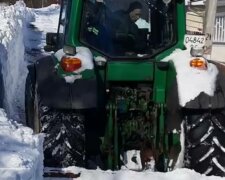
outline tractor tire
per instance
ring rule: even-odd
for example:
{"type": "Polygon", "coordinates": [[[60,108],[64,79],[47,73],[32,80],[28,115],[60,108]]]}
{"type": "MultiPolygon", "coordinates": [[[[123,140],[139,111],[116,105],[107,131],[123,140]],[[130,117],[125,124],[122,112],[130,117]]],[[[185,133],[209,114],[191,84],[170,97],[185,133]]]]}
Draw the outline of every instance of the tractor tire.
{"type": "Polygon", "coordinates": [[[25,98],[25,102],[26,122],[29,127],[33,129],[35,133],[44,133],[45,137],[43,146],[44,152],[44,165],[50,167],[65,167],[73,165],[83,167],[86,165],[84,160],[85,156],[85,139],[84,116],[80,113],[75,112],[71,110],[69,111],[61,110],[57,110],[43,105],[39,97],[36,89],[35,68],[29,69],[29,72],[26,81],[25,98]]]}
{"type": "Polygon", "coordinates": [[[84,116],[78,113],[71,111],[67,111],[51,109],[47,107],[41,106],[39,111],[42,128],[41,133],[45,133],[44,148],[44,157],[45,155],[44,165],[50,167],[63,167],[74,166],[85,167],[85,130],[84,126],[85,120],[84,116]]]}
{"type": "Polygon", "coordinates": [[[225,176],[225,140],[224,142],[225,136],[225,110],[217,110],[209,113],[205,112],[200,113],[198,112],[190,112],[186,113],[184,122],[185,142],[185,146],[184,163],[185,167],[192,169],[202,174],[211,175],[221,176],[225,176]]]}

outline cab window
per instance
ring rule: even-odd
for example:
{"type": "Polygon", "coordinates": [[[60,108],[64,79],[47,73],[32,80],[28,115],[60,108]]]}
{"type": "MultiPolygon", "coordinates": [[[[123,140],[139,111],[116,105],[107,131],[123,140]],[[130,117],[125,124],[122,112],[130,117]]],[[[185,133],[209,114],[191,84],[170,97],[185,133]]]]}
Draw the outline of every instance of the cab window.
{"type": "Polygon", "coordinates": [[[163,0],[112,0],[84,0],[83,12],[82,17],[80,35],[80,41],[86,45],[112,58],[123,57],[123,58],[130,57],[149,57],[169,47],[176,41],[175,30],[175,0],[173,0],[169,3],[166,4],[163,0]]]}

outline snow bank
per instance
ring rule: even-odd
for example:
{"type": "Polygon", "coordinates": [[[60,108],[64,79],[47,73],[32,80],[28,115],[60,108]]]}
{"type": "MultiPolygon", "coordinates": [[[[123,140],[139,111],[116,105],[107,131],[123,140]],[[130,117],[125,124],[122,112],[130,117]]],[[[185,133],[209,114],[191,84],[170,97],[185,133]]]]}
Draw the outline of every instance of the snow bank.
{"type": "Polygon", "coordinates": [[[60,6],[56,4],[53,4],[49,6],[44,8],[34,9],[33,8],[35,15],[35,21],[31,23],[41,31],[48,32],[57,32],[58,24],[59,15],[60,11],[60,6]]]}
{"type": "Polygon", "coordinates": [[[26,45],[27,48],[38,48],[42,50],[43,53],[44,51],[44,49],[43,49],[46,44],[46,33],[48,32],[52,32],[56,33],[57,32],[60,9],[60,6],[55,4],[53,4],[45,8],[33,9],[35,22],[34,20],[31,24],[38,28],[37,34],[32,37],[29,37],[34,39],[34,41],[26,45]],[[36,36],[39,35],[39,41],[42,41],[34,43],[35,40],[37,40],[36,36]],[[36,44],[37,43],[39,44],[36,44]]]}
{"type": "Polygon", "coordinates": [[[22,119],[20,114],[24,115],[24,96],[25,80],[27,73],[26,63],[24,60],[24,31],[27,22],[31,21],[33,14],[31,10],[27,9],[22,1],[18,1],[15,5],[11,6],[0,7],[0,54],[1,78],[3,81],[3,87],[4,96],[3,105],[9,117],[13,117],[16,121],[9,120],[6,116],[6,113],[0,108],[0,140],[1,138],[0,147],[0,179],[9,180],[19,179],[24,180],[41,180],[43,172],[43,151],[42,149],[43,139],[42,135],[34,135],[32,130],[17,123],[22,119]]]}
{"type": "Polygon", "coordinates": [[[204,92],[210,96],[214,96],[215,87],[215,83],[218,72],[218,71],[215,65],[211,63],[208,63],[208,69],[206,70],[201,70],[194,68],[190,67],[190,62],[193,58],[190,54],[190,50],[183,50],[177,49],[169,56],[162,60],[165,61],[172,60],[175,66],[176,71],[177,75],[176,76],[178,87],[178,92],[179,102],[181,106],[185,106],[186,103],[195,98],[202,92],[204,92]]]}
{"type": "Polygon", "coordinates": [[[43,135],[41,134],[37,135],[33,135],[33,131],[29,128],[23,126],[12,120],[9,120],[6,116],[6,114],[3,109],[0,109],[0,140],[1,138],[0,147],[0,179],[9,180],[41,180],[43,172],[43,151],[42,147],[43,141],[43,135]]]}
{"type": "MultiPolygon", "coordinates": [[[[180,169],[165,173],[155,172],[144,171],[146,172],[140,172],[128,170],[113,171],[107,170],[109,171],[95,170],[88,170],[80,168],[74,167],[69,167],[62,170],[64,172],[71,172],[75,174],[80,174],[79,178],[76,179],[81,180],[222,180],[225,178],[213,176],[208,177],[195,172],[194,170],[184,169],[186,168],[180,169]]],[[[60,180],[60,178],[54,178],[54,180],[60,180]]],[[[46,169],[46,171],[50,171],[53,169],[46,169]]],[[[46,178],[46,180],[50,180],[50,178],[46,178]]]]}
{"type": "Polygon", "coordinates": [[[0,7],[0,63],[2,67],[1,75],[3,80],[4,88],[4,107],[9,117],[13,117],[15,120],[20,121],[21,119],[21,115],[24,114],[24,93],[19,92],[24,92],[25,84],[25,80],[27,73],[26,63],[24,60],[24,36],[23,32],[27,22],[31,21],[33,17],[33,13],[28,9],[22,1],[18,1],[15,5],[11,6],[0,7]]]}

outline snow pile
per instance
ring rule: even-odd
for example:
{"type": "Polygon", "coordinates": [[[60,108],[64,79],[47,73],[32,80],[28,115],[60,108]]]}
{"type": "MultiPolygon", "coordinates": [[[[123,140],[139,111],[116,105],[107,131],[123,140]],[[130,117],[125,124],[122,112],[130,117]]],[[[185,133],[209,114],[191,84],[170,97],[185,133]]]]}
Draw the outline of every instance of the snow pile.
{"type": "MultiPolygon", "coordinates": [[[[15,5],[11,6],[0,7],[0,57],[1,79],[2,79],[4,90],[0,90],[4,92],[4,100],[3,104],[9,117],[13,117],[17,122],[21,121],[24,114],[24,96],[25,80],[27,73],[26,63],[24,60],[24,52],[25,54],[24,41],[25,37],[24,34],[27,23],[33,19],[33,14],[31,9],[28,9],[22,1],[18,1],[15,5]]],[[[43,172],[43,152],[42,147],[43,139],[42,135],[34,135],[32,130],[19,124],[14,121],[7,119],[6,114],[1,108],[0,111],[0,140],[1,138],[0,147],[0,172],[1,174],[0,179],[9,180],[19,179],[26,180],[41,180],[43,172]]]]}
{"type": "Polygon", "coordinates": [[[204,92],[210,96],[214,96],[215,87],[215,83],[218,72],[217,68],[214,64],[208,63],[208,67],[207,70],[201,70],[194,68],[190,66],[190,62],[193,58],[190,54],[190,50],[183,50],[177,49],[169,56],[162,60],[165,61],[172,60],[175,66],[176,71],[177,75],[176,76],[178,87],[179,104],[184,107],[186,103],[195,98],[202,92],[204,92]]]}
{"type": "Polygon", "coordinates": [[[35,14],[35,21],[31,23],[41,31],[48,32],[57,32],[58,24],[59,15],[60,11],[60,6],[56,4],[53,4],[49,6],[44,8],[34,9],[33,10],[35,14]]]}
{"type": "Polygon", "coordinates": [[[142,167],[140,155],[140,151],[138,150],[130,150],[125,152],[123,158],[124,156],[124,165],[123,170],[125,167],[125,169],[127,168],[133,170],[141,171],[142,169],[142,167]],[[135,159],[135,161],[131,161],[134,159],[135,159]]]}
{"type": "Polygon", "coordinates": [[[48,32],[52,32],[56,33],[57,32],[58,24],[59,17],[60,7],[60,6],[55,4],[48,6],[48,7],[36,9],[32,9],[32,10],[34,14],[34,18],[32,22],[30,24],[34,26],[29,28],[32,28],[36,30],[33,32],[29,32],[25,33],[30,35],[29,36],[25,43],[26,49],[28,51],[33,49],[37,50],[37,49],[42,51],[44,54],[44,47],[46,44],[46,33],[48,32]],[[38,26],[38,30],[37,28],[38,26]]]}
{"type": "Polygon", "coordinates": [[[19,179],[24,180],[41,180],[43,172],[43,152],[42,147],[43,141],[43,137],[41,134],[37,135],[32,135],[33,131],[29,128],[21,125],[14,121],[8,119],[4,111],[0,108],[0,140],[1,138],[0,147],[0,179],[9,180],[19,179]]]}
{"type": "Polygon", "coordinates": [[[32,10],[27,9],[23,1],[18,1],[15,5],[11,6],[0,7],[0,62],[2,71],[1,76],[3,80],[4,90],[4,107],[9,117],[14,117],[14,119],[19,121],[21,118],[21,111],[23,115],[24,109],[24,93],[19,93],[24,91],[26,73],[27,75],[26,63],[24,60],[24,34],[23,34],[26,23],[32,19],[33,15],[32,10]]]}
{"type": "MultiPolygon", "coordinates": [[[[192,180],[222,180],[225,178],[213,176],[208,177],[195,172],[195,171],[187,169],[179,169],[169,172],[165,173],[155,172],[146,171],[144,172],[140,172],[128,170],[113,171],[107,170],[109,171],[95,170],[87,170],[82,168],[74,167],[69,167],[62,170],[63,172],[72,173],[76,174],[81,176],[80,177],[76,179],[81,180],[131,180],[192,180]]],[[[50,171],[54,169],[46,169],[46,171],[50,171]]],[[[54,178],[54,180],[60,180],[60,178],[54,178]]],[[[48,180],[47,177],[46,180],[48,180]]]]}

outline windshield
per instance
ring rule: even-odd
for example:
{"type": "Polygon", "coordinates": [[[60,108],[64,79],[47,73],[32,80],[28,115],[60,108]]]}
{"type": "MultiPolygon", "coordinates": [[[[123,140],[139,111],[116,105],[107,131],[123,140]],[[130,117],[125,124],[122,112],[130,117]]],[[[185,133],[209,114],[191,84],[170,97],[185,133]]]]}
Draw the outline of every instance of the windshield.
{"type": "Polygon", "coordinates": [[[136,57],[151,56],[171,46],[176,41],[175,32],[175,4],[173,0],[169,3],[164,3],[167,1],[159,0],[117,0],[84,0],[84,6],[81,25],[80,38],[82,43],[97,50],[110,57],[136,57]]]}

